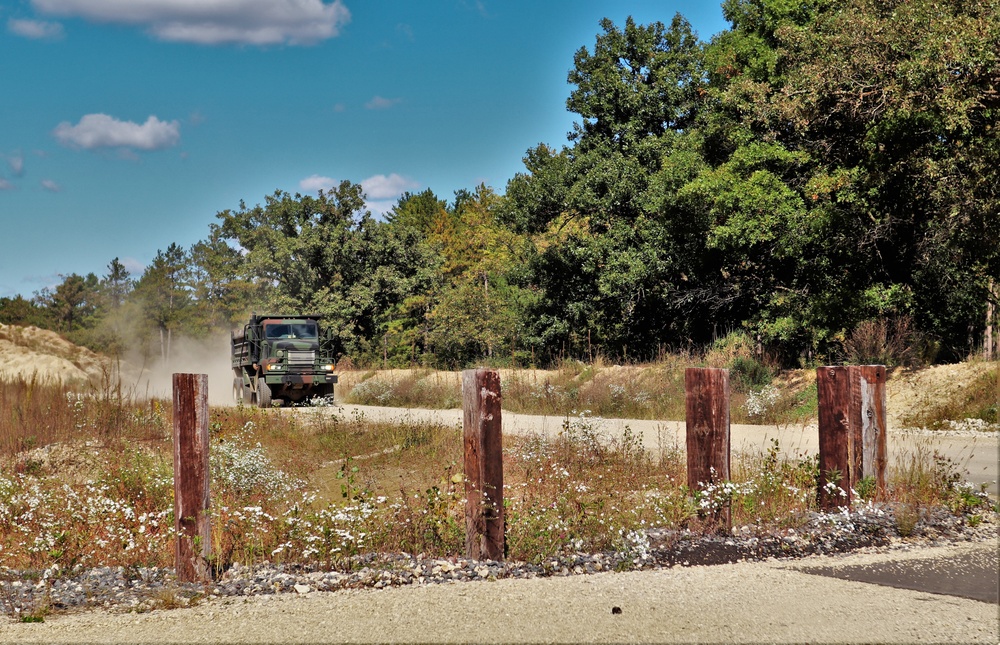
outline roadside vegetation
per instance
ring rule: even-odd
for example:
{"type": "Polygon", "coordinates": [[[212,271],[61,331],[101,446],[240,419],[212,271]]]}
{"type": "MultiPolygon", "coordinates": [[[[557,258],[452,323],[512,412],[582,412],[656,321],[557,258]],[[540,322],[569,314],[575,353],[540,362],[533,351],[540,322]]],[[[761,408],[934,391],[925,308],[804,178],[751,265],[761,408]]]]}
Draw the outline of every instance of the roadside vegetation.
{"type": "MultiPolygon", "coordinates": [[[[595,417],[676,420],[684,420],[684,370],[689,367],[720,367],[730,369],[731,422],[770,425],[816,423],[818,406],[815,369],[781,370],[771,361],[758,358],[744,336],[731,335],[710,346],[707,351],[663,355],[655,362],[614,365],[599,358],[590,364],[567,359],[549,370],[500,370],[504,408],[517,413],[573,416],[583,413],[595,417]]],[[[997,363],[973,359],[975,378],[951,380],[937,387],[929,385],[921,397],[897,412],[900,426],[941,430],[996,430],[1000,425],[1000,368],[997,363]]],[[[397,407],[460,408],[460,373],[424,369],[405,370],[353,370],[341,373],[341,395],[346,403],[397,407]]],[[[922,368],[890,367],[890,376],[903,379],[920,377],[922,368]]]]}
{"type": "MultiPolygon", "coordinates": [[[[662,353],[655,362],[614,364],[598,356],[591,364],[569,359],[560,361],[550,370],[500,369],[504,409],[520,413],[563,416],[584,414],[597,417],[676,420],[684,418],[684,370],[689,367],[722,367],[730,370],[732,397],[732,420],[736,423],[802,423],[816,417],[817,403],[815,382],[801,377],[802,373],[779,369],[773,360],[759,357],[745,334],[732,334],[711,345],[703,352],[662,353]]],[[[356,370],[340,373],[344,402],[366,405],[446,409],[461,407],[460,380],[458,372],[444,372],[426,369],[405,370],[356,370]]]]}
{"type": "MultiPolygon", "coordinates": [[[[371,422],[362,415],[344,416],[327,407],[293,410],[265,410],[237,407],[211,410],[212,533],[215,569],[265,562],[351,568],[359,555],[402,552],[433,557],[459,556],[464,550],[464,488],[461,469],[461,428],[427,424],[371,422]]],[[[120,566],[137,572],[143,567],[172,565],[173,552],[171,412],[169,402],[133,400],[112,387],[81,392],[61,386],[15,381],[0,390],[0,567],[57,575],[83,567],[120,566]]],[[[757,454],[734,456],[733,481],[703,493],[687,491],[683,451],[667,443],[651,454],[629,433],[618,439],[602,436],[591,417],[568,417],[558,438],[506,437],[504,450],[509,558],[530,562],[572,552],[627,551],[640,547],[646,530],[655,527],[715,535],[721,528],[704,510],[730,507],[734,524],[761,533],[791,529],[807,523],[816,507],[816,457],[784,458],[775,444],[757,454]]],[[[963,483],[960,465],[919,451],[892,468],[886,507],[901,509],[896,521],[901,535],[917,532],[923,514],[942,507],[975,523],[992,510],[987,496],[963,483]]],[[[859,492],[861,505],[871,500],[872,490],[859,492]]]]}
{"type": "MultiPolygon", "coordinates": [[[[585,413],[595,417],[680,420],[684,418],[684,368],[700,363],[663,362],[623,366],[587,365],[573,361],[562,363],[554,370],[500,370],[505,409],[518,413],[563,416],[585,413]]],[[[363,405],[452,409],[461,406],[459,373],[424,370],[391,370],[341,374],[345,402],[363,405]]],[[[736,382],[737,376],[731,370],[732,406],[731,416],[734,423],[804,423],[816,418],[817,400],[815,381],[801,376],[801,372],[781,373],[761,384],[746,385],[736,382]]]]}

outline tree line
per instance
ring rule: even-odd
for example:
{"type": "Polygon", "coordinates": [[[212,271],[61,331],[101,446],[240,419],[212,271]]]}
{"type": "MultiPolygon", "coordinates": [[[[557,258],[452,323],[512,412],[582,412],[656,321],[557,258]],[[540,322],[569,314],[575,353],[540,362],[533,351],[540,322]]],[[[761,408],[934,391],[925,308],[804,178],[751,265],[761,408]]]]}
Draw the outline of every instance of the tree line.
{"type": "Polygon", "coordinates": [[[0,320],[52,327],[97,349],[119,350],[126,339],[141,339],[148,352],[168,355],[172,337],[237,327],[251,311],[319,313],[338,331],[343,354],[356,363],[453,367],[477,363],[546,365],[563,358],[647,360],[666,350],[702,345],[735,333],[784,366],[807,360],[837,360],[874,321],[899,334],[927,360],[962,359],[982,343],[1000,269],[1000,141],[997,130],[1000,83],[1000,0],[725,0],[721,9],[732,27],[703,42],[679,13],[667,23],[602,22],[594,45],[578,49],[568,76],[567,108],[579,117],[560,148],[541,143],[525,152],[525,171],[508,180],[503,194],[484,184],[443,199],[429,190],[404,194],[381,219],[367,212],[361,185],[347,181],[315,196],[275,192],[259,204],[219,212],[205,239],[187,249],[171,244],[138,276],[130,276],[115,258],[102,277],[69,275],[53,290],[0,301],[0,320]]]}

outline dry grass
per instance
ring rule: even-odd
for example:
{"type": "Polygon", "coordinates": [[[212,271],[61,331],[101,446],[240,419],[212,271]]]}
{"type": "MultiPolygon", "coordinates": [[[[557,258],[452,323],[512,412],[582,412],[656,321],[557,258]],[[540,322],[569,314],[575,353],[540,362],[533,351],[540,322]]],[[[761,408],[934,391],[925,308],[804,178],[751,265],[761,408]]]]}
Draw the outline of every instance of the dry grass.
{"type": "MultiPolygon", "coordinates": [[[[504,409],[518,413],[562,416],[583,414],[611,418],[683,420],[685,413],[684,373],[686,368],[702,366],[729,367],[732,386],[732,420],[737,423],[802,423],[816,418],[816,394],[814,378],[803,377],[801,371],[780,374],[756,358],[751,343],[742,335],[732,335],[722,340],[702,356],[688,354],[664,355],[655,363],[609,365],[599,359],[589,365],[569,359],[552,370],[499,369],[504,409]],[[748,403],[770,387],[776,388],[779,394],[763,408],[749,408],[748,403]]],[[[386,371],[349,372],[340,376],[344,402],[365,405],[442,409],[457,408],[461,405],[460,373],[423,370],[390,370],[386,371]]]]}
{"type": "Polygon", "coordinates": [[[947,399],[928,402],[916,408],[904,421],[906,425],[936,429],[951,429],[954,423],[969,419],[977,419],[994,426],[1000,424],[1000,367],[995,365],[991,368],[983,371],[970,381],[957,384],[947,399]]]}
{"type": "MultiPolygon", "coordinates": [[[[374,423],[360,415],[343,417],[329,409],[267,410],[237,407],[211,410],[212,515],[214,566],[269,561],[337,567],[350,566],[352,555],[389,551],[444,557],[464,552],[464,485],[461,475],[461,429],[420,423],[374,423]]],[[[171,411],[159,401],[134,402],[114,387],[79,394],[63,386],[23,382],[3,387],[0,412],[0,565],[18,569],[68,569],[78,566],[170,566],[173,556],[171,411]]],[[[705,511],[728,507],[734,522],[764,530],[797,526],[816,505],[815,458],[784,459],[776,446],[758,455],[733,456],[733,480],[696,494],[686,489],[683,451],[666,444],[654,455],[642,450],[638,438],[627,432],[617,439],[602,435],[595,423],[580,415],[568,418],[558,438],[509,437],[505,440],[504,461],[509,557],[532,562],[565,552],[611,550],[627,553],[641,547],[646,528],[659,527],[713,531],[719,527],[703,519],[705,511]]],[[[916,454],[894,473],[889,497],[916,510],[943,503],[956,512],[968,512],[983,501],[974,492],[961,487],[953,465],[932,454],[916,454]]],[[[568,365],[559,377],[561,387],[573,383],[601,391],[600,374],[568,365]]],[[[638,387],[665,376],[637,370],[628,375],[638,387]]]]}

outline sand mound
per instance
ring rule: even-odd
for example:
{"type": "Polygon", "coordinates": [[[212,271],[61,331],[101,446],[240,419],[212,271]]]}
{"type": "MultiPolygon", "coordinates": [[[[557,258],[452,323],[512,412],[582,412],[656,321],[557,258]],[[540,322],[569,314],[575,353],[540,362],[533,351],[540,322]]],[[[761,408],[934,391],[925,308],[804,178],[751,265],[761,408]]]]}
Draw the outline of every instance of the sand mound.
{"type": "MultiPolygon", "coordinates": [[[[897,369],[887,378],[887,404],[889,419],[889,425],[898,427],[905,424],[919,410],[932,408],[961,398],[965,390],[974,381],[991,370],[996,370],[1000,364],[996,361],[991,362],[974,360],[962,363],[939,365],[914,369],[897,369]]],[[[1000,401],[1000,381],[997,396],[1000,401]]]]}
{"type": "Polygon", "coordinates": [[[110,365],[109,360],[85,348],[73,344],[56,333],[31,326],[25,327],[0,324],[0,381],[34,378],[41,382],[58,383],[82,383],[99,381],[110,365]]]}

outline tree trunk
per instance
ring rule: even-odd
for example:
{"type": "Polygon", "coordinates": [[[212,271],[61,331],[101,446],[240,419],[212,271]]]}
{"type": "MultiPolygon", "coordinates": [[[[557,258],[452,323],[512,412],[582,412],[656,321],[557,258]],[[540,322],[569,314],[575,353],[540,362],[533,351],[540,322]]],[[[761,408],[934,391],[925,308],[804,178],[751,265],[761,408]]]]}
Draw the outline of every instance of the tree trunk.
{"type": "Polygon", "coordinates": [[[986,317],[986,322],[984,338],[984,356],[985,360],[989,361],[993,360],[994,352],[994,328],[995,308],[994,301],[997,295],[994,289],[994,281],[990,279],[988,287],[986,317]]]}

